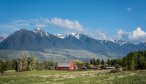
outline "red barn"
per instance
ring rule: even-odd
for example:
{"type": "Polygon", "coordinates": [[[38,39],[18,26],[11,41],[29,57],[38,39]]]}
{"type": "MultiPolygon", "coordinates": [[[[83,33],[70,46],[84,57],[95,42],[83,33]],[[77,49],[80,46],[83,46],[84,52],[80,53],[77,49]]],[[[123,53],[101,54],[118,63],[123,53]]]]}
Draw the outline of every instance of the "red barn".
{"type": "Polygon", "coordinates": [[[56,65],[55,70],[74,70],[74,63],[72,62],[60,62],[56,65]]]}

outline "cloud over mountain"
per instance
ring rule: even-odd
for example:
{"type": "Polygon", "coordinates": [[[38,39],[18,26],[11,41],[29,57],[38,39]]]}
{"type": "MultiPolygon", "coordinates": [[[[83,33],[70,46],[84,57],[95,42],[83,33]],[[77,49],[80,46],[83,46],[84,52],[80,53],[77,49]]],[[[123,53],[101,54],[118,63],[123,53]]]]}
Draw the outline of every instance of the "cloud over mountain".
{"type": "Polygon", "coordinates": [[[138,28],[129,34],[129,39],[130,41],[139,42],[146,42],[146,32],[144,32],[139,26],[138,28]]]}
{"type": "Polygon", "coordinates": [[[49,23],[57,26],[69,29],[74,30],[83,31],[83,27],[78,21],[74,20],[65,19],[57,18],[54,18],[50,19],[49,23]]]}
{"type": "Polygon", "coordinates": [[[133,31],[131,32],[127,32],[120,29],[118,32],[118,37],[119,39],[129,41],[134,43],[145,42],[146,42],[146,32],[144,31],[139,27],[137,28],[133,31]]]}
{"type": "MultiPolygon", "coordinates": [[[[45,57],[45,61],[46,59],[46,57],[57,58],[61,56],[63,56],[63,57],[66,61],[68,58],[81,60],[93,58],[93,54],[98,58],[103,59],[114,58],[118,58],[124,56],[128,53],[132,51],[143,50],[145,50],[146,48],[145,44],[144,43],[136,44],[120,40],[116,41],[112,41],[98,40],[91,37],[87,35],[80,33],[68,33],[64,35],[58,34],[59,35],[55,35],[39,29],[38,27],[37,29],[32,31],[25,29],[21,29],[11,34],[5,39],[0,42],[0,49],[9,50],[25,50],[34,52],[35,51],[39,52],[41,53],[38,53],[39,58],[41,56],[45,57]],[[83,51],[85,52],[80,52],[83,51]],[[88,52],[90,53],[85,53],[88,52]],[[86,54],[81,54],[84,53],[86,54]],[[69,51],[66,51],[67,50],[69,51]],[[77,51],[74,51],[75,50],[77,51]],[[57,57],[54,57],[55,56],[57,57]]],[[[101,32],[101,36],[105,37],[104,36],[101,32]]],[[[8,55],[3,55],[6,56],[10,56],[8,55]]]]}
{"type": "Polygon", "coordinates": [[[117,35],[111,36],[113,35],[109,35],[99,31],[94,30],[92,31],[86,31],[86,29],[82,26],[84,25],[81,25],[79,21],[75,20],[60,18],[55,17],[53,18],[42,18],[26,19],[27,20],[22,19],[10,22],[4,23],[0,23],[0,34],[8,35],[9,34],[15,31],[23,28],[32,30],[35,27],[40,28],[44,28],[44,27],[49,29],[50,27],[55,26],[57,26],[54,28],[57,28],[64,31],[64,32],[68,31],[75,32],[83,32],[88,35],[96,39],[103,40],[121,40],[128,41],[133,43],[146,42],[146,32],[141,29],[140,27],[136,28],[136,30],[129,32],[125,31],[121,29],[117,32],[117,35]]]}
{"type": "Polygon", "coordinates": [[[8,33],[11,33],[17,30],[24,28],[28,29],[31,28],[29,29],[36,27],[45,28],[43,27],[48,27],[50,25],[54,25],[58,27],[56,28],[63,28],[67,30],[78,31],[82,31],[84,30],[83,26],[78,22],[80,21],[67,19],[60,18],[54,17],[56,18],[43,18],[39,17],[41,18],[27,19],[22,19],[18,20],[5,23],[1,23],[0,26],[0,31],[6,32],[5,31],[8,33]]]}
{"type": "Polygon", "coordinates": [[[117,37],[115,38],[118,38],[120,40],[126,40],[126,42],[129,38],[128,39],[129,34],[130,33],[125,31],[121,29],[117,32],[117,37]]]}
{"type": "Polygon", "coordinates": [[[90,32],[85,32],[85,34],[90,36],[91,37],[95,39],[102,40],[110,40],[110,36],[109,38],[105,33],[98,31],[92,32],[94,31],[90,32]]]}

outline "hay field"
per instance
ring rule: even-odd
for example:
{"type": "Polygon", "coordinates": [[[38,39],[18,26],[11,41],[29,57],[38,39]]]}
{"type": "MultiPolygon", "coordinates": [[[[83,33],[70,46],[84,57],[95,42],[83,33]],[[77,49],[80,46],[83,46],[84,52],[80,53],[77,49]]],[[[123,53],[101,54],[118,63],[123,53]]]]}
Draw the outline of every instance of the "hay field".
{"type": "Polygon", "coordinates": [[[146,71],[137,71],[125,72],[111,73],[107,73],[109,72],[105,70],[93,71],[61,71],[48,70],[44,71],[33,71],[21,72],[17,72],[9,71],[4,73],[6,74],[1,74],[0,79],[0,84],[146,84],[146,71]]]}

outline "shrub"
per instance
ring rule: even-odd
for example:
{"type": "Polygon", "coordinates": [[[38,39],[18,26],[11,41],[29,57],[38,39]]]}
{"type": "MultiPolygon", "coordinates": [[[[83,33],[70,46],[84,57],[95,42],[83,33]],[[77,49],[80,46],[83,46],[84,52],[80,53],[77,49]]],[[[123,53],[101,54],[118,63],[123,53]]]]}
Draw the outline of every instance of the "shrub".
{"type": "Polygon", "coordinates": [[[121,71],[118,69],[114,69],[109,72],[111,73],[116,73],[121,71]]]}

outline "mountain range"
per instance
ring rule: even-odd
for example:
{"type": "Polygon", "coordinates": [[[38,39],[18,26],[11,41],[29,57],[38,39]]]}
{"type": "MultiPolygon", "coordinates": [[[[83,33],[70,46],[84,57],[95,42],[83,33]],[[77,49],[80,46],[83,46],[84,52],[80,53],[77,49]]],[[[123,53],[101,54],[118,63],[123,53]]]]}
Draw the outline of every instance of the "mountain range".
{"type": "Polygon", "coordinates": [[[41,28],[37,28],[33,30],[31,30],[21,29],[11,34],[6,38],[0,42],[0,58],[5,58],[6,55],[8,59],[10,57],[16,57],[12,55],[14,51],[16,56],[17,52],[22,53],[26,52],[37,57],[38,59],[45,60],[88,60],[92,58],[106,59],[109,58],[119,58],[124,56],[128,53],[132,51],[141,50],[146,50],[146,43],[143,43],[135,44],[128,42],[120,40],[111,41],[103,40],[98,40],[91,37],[85,34],[79,33],[74,33],[58,34],[54,35],[40,29],[41,28]]]}

